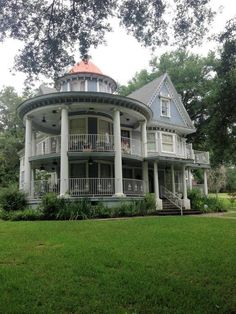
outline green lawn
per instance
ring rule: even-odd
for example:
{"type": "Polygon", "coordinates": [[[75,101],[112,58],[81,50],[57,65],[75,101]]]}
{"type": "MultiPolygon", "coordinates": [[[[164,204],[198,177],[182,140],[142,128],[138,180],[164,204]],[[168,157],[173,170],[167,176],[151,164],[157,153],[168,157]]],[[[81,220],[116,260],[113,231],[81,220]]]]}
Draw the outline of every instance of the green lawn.
{"type": "Polygon", "coordinates": [[[0,222],[0,313],[31,313],[176,313],[200,313],[236,313],[236,219],[225,219],[194,217],[150,217],[121,220],[99,221],[11,222],[0,222]]]}

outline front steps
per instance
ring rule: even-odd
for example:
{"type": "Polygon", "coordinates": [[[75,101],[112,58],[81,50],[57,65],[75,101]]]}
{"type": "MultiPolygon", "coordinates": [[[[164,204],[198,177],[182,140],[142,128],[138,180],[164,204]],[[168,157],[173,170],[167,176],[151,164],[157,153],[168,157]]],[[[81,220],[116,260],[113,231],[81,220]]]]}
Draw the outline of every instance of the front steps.
{"type": "MultiPolygon", "coordinates": [[[[158,210],[157,213],[158,216],[180,216],[181,214],[181,210],[179,209],[165,209],[161,210],[158,210]]],[[[197,215],[202,214],[202,212],[197,210],[187,210],[183,209],[183,215],[197,215]]]]}
{"type": "MultiPolygon", "coordinates": [[[[178,207],[173,204],[168,200],[166,199],[162,199],[163,209],[157,211],[157,215],[162,216],[166,216],[173,215],[178,216],[176,215],[181,215],[181,211],[178,207]]],[[[193,210],[190,209],[190,210],[183,209],[183,215],[194,215],[201,214],[201,211],[193,210]]]]}

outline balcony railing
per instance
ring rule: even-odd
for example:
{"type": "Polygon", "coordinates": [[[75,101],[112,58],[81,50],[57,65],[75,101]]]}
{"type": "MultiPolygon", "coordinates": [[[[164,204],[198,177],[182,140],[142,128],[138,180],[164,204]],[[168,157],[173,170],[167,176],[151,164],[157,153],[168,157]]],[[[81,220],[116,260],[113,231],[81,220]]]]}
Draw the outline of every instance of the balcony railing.
{"type": "Polygon", "coordinates": [[[105,134],[71,134],[73,135],[69,135],[69,146],[68,150],[74,152],[99,152],[114,151],[114,139],[113,135],[105,134]]]}
{"type": "Polygon", "coordinates": [[[210,163],[209,156],[209,152],[202,151],[198,151],[194,150],[194,157],[195,163],[202,164],[208,164],[210,163]]]}
{"type": "MultiPolygon", "coordinates": [[[[68,151],[71,152],[114,152],[114,136],[107,134],[70,134],[68,144],[68,151]]],[[[45,139],[38,143],[37,142],[35,155],[38,156],[49,154],[60,153],[60,136],[53,136],[45,139]]],[[[122,153],[127,154],[139,156],[143,155],[142,154],[142,150],[141,141],[136,139],[121,137],[121,145],[122,153]]]]}
{"type": "MultiPolygon", "coordinates": [[[[69,178],[69,190],[68,192],[71,197],[92,197],[107,196],[111,196],[115,194],[115,178],[69,178]]],[[[41,198],[45,194],[51,192],[58,194],[60,193],[60,180],[55,181],[53,182],[49,180],[38,180],[32,182],[32,193],[31,193],[34,198],[41,198]]],[[[132,196],[142,196],[144,193],[143,184],[143,180],[129,179],[123,179],[123,190],[125,195],[132,196]]]]}
{"type": "Polygon", "coordinates": [[[192,144],[186,144],[186,158],[189,159],[194,159],[194,152],[192,148],[192,144]]]}
{"type": "Polygon", "coordinates": [[[43,155],[56,153],[60,153],[60,136],[50,136],[52,137],[48,137],[40,142],[36,144],[36,148],[35,155],[38,156],[43,155]]]}
{"type": "Polygon", "coordinates": [[[141,141],[139,140],[126,137],[121,137],[121,145],[122,153],[127,154],[139,156],[143,155],[142,154],[142,148],[141,141]]]}

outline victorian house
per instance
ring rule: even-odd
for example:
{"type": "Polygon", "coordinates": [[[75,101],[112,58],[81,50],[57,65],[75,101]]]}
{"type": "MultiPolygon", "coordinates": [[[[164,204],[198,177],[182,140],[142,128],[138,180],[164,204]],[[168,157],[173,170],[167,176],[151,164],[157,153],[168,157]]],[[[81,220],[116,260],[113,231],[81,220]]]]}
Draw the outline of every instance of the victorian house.
{"type": "Polygon", "coordinates": [[[87,197],[95,201],[99,200],[111,204],[122,200],[139,199],[143,197],[146,192],[155,193],[157,208],[163,209],[166,199],[177,207],[189,209],[190,203],[187,197],[187,188],[192,189],[192,168],[204,168],[204,193],[207,194],[207,175],[206,171],[209,166],[209,156],[208,152],[197,151],[192,148],[192,143],[187,143],[186,136],[196,131],[193,124],[169,76],[165,74],[125,97],[116,94],[117,83],[110,77],[105,75],[90,61],[80,61],[72,69],[57,80],[54,89],[42,85],[37,96],[27,100],[18,107],[18,112],[25,125],[25,148],[20,153],[20,188],[26,192],[31,203],[37,202],[44,193],[54,192],[61,196],[76,198],[87,197]],[[42,177],[42,171],[47,174],[42,177]]]}

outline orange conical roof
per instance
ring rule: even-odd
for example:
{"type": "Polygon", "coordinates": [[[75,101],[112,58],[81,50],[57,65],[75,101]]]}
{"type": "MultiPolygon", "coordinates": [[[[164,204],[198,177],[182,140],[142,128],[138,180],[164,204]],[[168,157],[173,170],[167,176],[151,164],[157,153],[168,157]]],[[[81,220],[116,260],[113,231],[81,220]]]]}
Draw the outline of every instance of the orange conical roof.
{"type": "Polygon", "coordinates": [[[77,63],[71,68],[69,72],[70,74],[84,72],[82,73],[86,72],[90,73],[103,74],[99,68],[90,61],[88,60],[82,60],[81,62],[77,63]]]}

